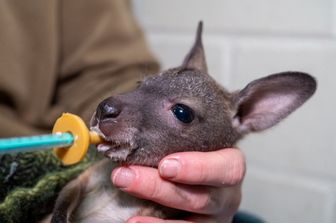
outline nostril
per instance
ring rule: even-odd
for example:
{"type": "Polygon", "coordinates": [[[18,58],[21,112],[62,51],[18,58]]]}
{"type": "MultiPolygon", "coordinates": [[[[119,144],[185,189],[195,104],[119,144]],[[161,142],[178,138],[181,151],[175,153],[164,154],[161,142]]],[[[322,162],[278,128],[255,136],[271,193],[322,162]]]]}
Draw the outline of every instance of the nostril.
{"type": "Polygon", "coordinates": [[[102,120],[104,119],[115,118],[119,115],[121,111],[119,107],[111,102],[107,101],[103,101],[103,102],[99,104],[97,111],[97,117],[102,120]]]}

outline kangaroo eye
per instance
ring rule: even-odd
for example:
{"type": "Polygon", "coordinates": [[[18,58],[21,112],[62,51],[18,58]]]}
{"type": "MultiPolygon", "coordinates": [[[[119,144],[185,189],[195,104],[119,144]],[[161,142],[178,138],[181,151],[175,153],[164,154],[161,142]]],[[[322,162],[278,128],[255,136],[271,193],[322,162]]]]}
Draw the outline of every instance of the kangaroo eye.
{"type": "Polygon", "coordinates": [[[185,105],[181,104],[177,104],[172,107],[172,111],[177,119],[184,123],[191,123],[194,119],[194,113],[192,109],[185,105]]]}

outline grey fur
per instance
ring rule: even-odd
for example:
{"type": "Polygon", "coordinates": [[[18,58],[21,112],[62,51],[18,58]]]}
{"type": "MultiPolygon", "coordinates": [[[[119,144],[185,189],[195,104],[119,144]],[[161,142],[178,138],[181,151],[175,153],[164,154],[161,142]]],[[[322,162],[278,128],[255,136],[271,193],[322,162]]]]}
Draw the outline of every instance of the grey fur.
{"type": "MultiPolygon", "coordinates": [[[[167,70],[144,80],[137,89],[129,93],[113,96],[105,100],[99,105],[91,123],[92,129],[99,132],[107,141],[106,145],[99,146],[98,150],[114,161],[121,164],[136,164],[156,167],[161,159],[169,154],[182,151],[211,151],[232,146],[247,133],[266,129],[276,124],[300,106],[316,91],[316,81],[310,75],[299,72],[286,72],[270,75],[252,82],[242,90],[230,93],[218,84],[207,72],[207,67],[201,38],[202,24],[200,23],[198,28],[196,40],[191,50],[185,59],[181,66],[167,70]],[[194,120],[190,123],[184,123],[177,119],[172,111],[172,107],[177,104],[185,104],[194,111],[194,120]]],[[[54,218],[54,222],[64,222],[71,216],[80,216],[79,210],[85,210],[78,201],[77,212],[65,213],[64,204],[69,206],[69,192],[62,192],[56,205],[54,218]]],[[[77,180],[76,184],[80,185],[82,197],[92,189],[85,189],[85,181],[77,180]]],[[[166,213],[156,214],[153,211],[152,215],[163,217],[174,217],[166,213]]],[[[95,168],[92,172],[98,175],[107,173],[94,172],[95,168]]],[[[129,198],[133,203],[129,205],[134,205],[134,198],[129,198]]],[[[65,190],[73,190],[73,182],[71,187],[65,190]]],[[[111,186],[111,190],[118,191],[118,190],[111,186]]],[[[108,165],[113,162],[104,162],[108,165]]],[[[153,205],[151,202],[145,205],[153,205]]]]}

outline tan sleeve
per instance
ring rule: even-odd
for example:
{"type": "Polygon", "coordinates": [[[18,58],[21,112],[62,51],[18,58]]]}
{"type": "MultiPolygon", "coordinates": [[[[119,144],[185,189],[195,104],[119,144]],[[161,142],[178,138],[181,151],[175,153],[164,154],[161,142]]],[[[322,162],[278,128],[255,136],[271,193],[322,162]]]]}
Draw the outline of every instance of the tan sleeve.
{"type": "MultiPolygon", "coordinates": [[[[20,75],[15,75],[16,79],[23,77],[26,81],[13,84],[5,90],[8,103],[2,103],[0,98],[0,119],[7,119],[6,126],[0,127],[0,136],[4,134],[5,128],[10,128],[11,120],[15,120],[18,125],[23,125],[20,131],[27,132],[33,128],[37,131],[50,129],[57,116],[64,112],[72,112],[81,116],[88,121],[98,102],[104,98],[113,94],[127,91],[135,87],[137,81],[142,79],[146,74],[158,71],[158,65],[148,49],[142,33],[132,15],[131,8],[128,1],[120,0],[109,0],[89,1],[85,0],[59,1],[42,1],[40,7],[25,6],[41,16],[33,21],[27,20],[25,25],[32,25],[35,31],[24,33],[20,41],[31,44],[30,40],[33,39],[34,45],[29,49],[36,58],[32,58],[26,47],[20,48],[23,58],[18,58],[17,64],[20,68],[23,60],[27,59],[26,63],[30,66],[30,70],[21,71],[20,75]],[[23,92],[17,93],[22,86],[27,89],[23,92]],[[1,114],[1,108],[6,111],[1,114]]],[[[17,27],[17,31],[22,28],[25,18],[18,23],[18,19],[10,21],[15,24],[19,23],[21,27],[17,27]]],[[[0,79],[0,94],[3,87],[0,79]]],[[[14,36],[19,32],[12,32],[14,36]]],[[[0,58],[4,55],[0,51],[0,58]]]]}
{"type": "Polygon", "coordinates": [[[57,23],[58,17],[58,5],[57,0],[46,1],[42,0],[35,0],[32,2],[16,0],[6,1],[0,1],[0,25],[1,29],[0,42],[0,137],[6,137],[16,135],[27,135],[39,132],[44,129],[40,124],[38,119],[43,115],[47,115],[47,111],[50,107],[50,102],[53,95],[56,76],[56,69],[58,62],[58,27],[57,23]]]}
{"type": "Polygon", "coordinates": [[[158,65],[150,53],[146,44],[142,33],[133,17],[128,1],[120,0],[108,0],[92,1],[82,0],[80,1],[63,1],[62,30],[62,51],[61,56],[62,60],[60,69],[61,77],[59,83],[57,96],[58,102],[65,105],[70,111],[80,115],[87,120],[92,115],[93,107],[97,105],[97,102],[112,94],[126,91],[135,87],[136,82],[142,79],[146,73],[157,71],[158,65]]]}

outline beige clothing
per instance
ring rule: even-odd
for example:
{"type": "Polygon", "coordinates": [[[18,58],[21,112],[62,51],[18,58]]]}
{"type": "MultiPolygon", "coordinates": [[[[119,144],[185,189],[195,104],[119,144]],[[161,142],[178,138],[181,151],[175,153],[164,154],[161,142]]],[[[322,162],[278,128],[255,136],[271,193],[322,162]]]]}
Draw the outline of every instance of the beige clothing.
{"type": "Polygon", "coordinates": [[[50,130],[57,117],[63,112],[71,112],[79,115],[88,121],[98,102],[112,94],[129,90],[135,87],[137,81],[142,79],[144,75],[157,71],[158,66],[148,49],[145,43],[143,35],[131,13],[129,2],[122,0],[101,0],[97,1],[77,0],[68,1],[64,0],[34,0],[30,1],[14,0],[0,1],[0,137],[28,135],[50,130]]]}

